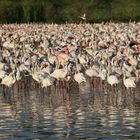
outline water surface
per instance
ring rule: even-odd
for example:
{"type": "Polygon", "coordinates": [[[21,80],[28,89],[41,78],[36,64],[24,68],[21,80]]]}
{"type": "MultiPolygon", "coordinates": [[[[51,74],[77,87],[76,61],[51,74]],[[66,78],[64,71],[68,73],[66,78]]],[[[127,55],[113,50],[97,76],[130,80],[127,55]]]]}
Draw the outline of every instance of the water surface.
{"type": "Polygon", "coordinates": [[[124,87],[119,86],[112,88],[105,83],[104,84],[95,82],[94,86],[88,82],[86,84],[82,84],[79,88],[76,84],[71,84],[69,92],[65,87],[54,87],[43,89],[38,85],[28,79],[24,82],[22,81],[23,84],[19,83],[10,88],[6,88],[1,85],[0,100],[0,139],[11,140],[53,140],[93,140],[97,139],[102,140],[136,140],[140,139],[140,97],[138,88],[134,90],[125,90],[124,87]]]}

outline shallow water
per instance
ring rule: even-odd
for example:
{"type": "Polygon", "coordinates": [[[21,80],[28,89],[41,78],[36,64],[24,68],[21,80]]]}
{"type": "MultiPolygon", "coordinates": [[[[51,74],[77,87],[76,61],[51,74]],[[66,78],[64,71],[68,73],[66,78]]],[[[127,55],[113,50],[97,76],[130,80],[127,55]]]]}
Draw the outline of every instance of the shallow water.
{"type": "Polygon", "coordinates": [[[93,140],[97,139],[110,140],[138,140],[140,137],[140,97],[138,88],[134,90],[125,90],[124,87],[119,86],[112,88],[105,83],[95,82],[94,86],[88,82],[78,87],[75,83],[71,85],[69,92],[63,87],[53,87],[46,89],[42,89],[36,84],[28,79],[23,83],[25,84],[18,83],[11,88],[5,88],[1,86],[0,99],[0,139],[13,140],[47,140],[93,140]]]}

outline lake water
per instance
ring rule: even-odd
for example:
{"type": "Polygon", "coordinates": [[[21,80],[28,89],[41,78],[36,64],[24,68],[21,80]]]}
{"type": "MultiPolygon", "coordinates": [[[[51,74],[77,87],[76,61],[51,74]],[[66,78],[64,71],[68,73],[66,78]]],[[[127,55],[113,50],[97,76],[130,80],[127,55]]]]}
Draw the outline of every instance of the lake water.
{"type": "Polygon", "coordinates": [[[140,140],[140,105],[139,84],[135,90],[127,90],[120,85],[116,87],[112,88],[108,85],[106,83],[102,83],[96,79],[94,81],[94,86],[88,82],[79,86],[79,89],[76,83],[72,83],[68,92],[65,87],[57,86],[59,87],[52,87],[47,89],[43,89],[28,78],[21,83],[17,83],[11,88],[6,88],[1,86],[0,99],[0,139],[11,140],[53,140],[119,140],[140,140]]]}

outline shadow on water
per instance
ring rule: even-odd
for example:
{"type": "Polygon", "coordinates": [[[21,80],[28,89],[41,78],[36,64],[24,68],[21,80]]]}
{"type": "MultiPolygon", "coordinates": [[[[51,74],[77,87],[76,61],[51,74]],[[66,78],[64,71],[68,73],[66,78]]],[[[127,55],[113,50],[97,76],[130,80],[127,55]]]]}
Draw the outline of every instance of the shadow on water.
{"type": "Polygon", "coordinates": [[[135,90],[126,90],[123,86],[119,85],[115,87],[110,87],[107,83],[99,81],[98,79],[93,79],[93,82],[89,82],[89,79],[86,84],[82,84],[78,87],[77,83],[71,83],[69,92],[65,87],[57,87],[53,86],[46,89],[43,89],[29,77],[17,83],[12,87],[8,88],[1,86],[0,89],[0,139],[18,140],[22,140],[26,139],[31,140],[46,140],[44,139],[54,140],[58,139],[59,140],[89,140],[98,139],[115,140],[122,139],[129,140],[133,139],[137,140],[140,139],[140,103],[139,84],[135,90]]]}

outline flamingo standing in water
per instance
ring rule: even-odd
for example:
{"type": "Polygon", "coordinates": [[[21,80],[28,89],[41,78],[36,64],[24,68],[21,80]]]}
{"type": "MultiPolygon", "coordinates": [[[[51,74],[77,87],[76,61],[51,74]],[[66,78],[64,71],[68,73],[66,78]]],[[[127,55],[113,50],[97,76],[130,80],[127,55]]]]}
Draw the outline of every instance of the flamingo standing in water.
{"type": "Polygon", "coordinates": [[[48,75],[49,76],[47,76],[43,79],[42,79],[41,83],[43,88],[44,87],[48,87],[52,85],[53,85],[54,81],[54,79],[48,75]]]}
{"type": "Polygon", "coordinates": [[[61,82],[59,81],[61,78],[62,82],[62,85],[65,86],[64,80],[67,76],[69,69],[70,71],[69,63],[68,61],[66,65],[65,63],[65,66],[63,68],[59,69],[56,68],[53,73],[50,74],[50,76],[56,79],[57,79],[57,81],[61,82]]]}
{"type": "Polygon", "coordinates": [[[119,82],[119,80],[116,74],[111,74],[110,72],[110,68],[108,68],[107,77],[107,81],[109,85],[110,83],[112,90],[112,92],[115,92],[115,88],[114,90],[113,86],[118,84],[119,82]]]}
{"type": "Polygon", "coordinates": [[[108,75],[107,78],[107,82],[112,86],[119,83],[118,77],[115,75],[108,75]]]}
{"type": "Polygon", "coordinates": [[[86,79],[83,73],[79,72],[80,73],[76,73],[74,76],[74,80],[77,82],[79,83],[77,84],[81,84],[82,82],[86,82],[86,79]]]}
{"type": "Polygon", "coordinates": [[[1,84],[5,85],[9,87],[11,87],[16,81],[16,75],[15,70],[13,71],[8,75],[3,78],[1,82],[1,84]]]}
{"type": "Polygon", "coordinates": [[[124,71],[123,73],[123,82],[124,86],[128,89],[129,88],[135,88],[136,86],[135,82],[135,78],[131,76],[127,78],[126,79],[126,75],[124,71]]]}
{"type": "Polygon", "coordinates": [[[77,59],[75,64],[77,73],[75,74],[74,75],[74,80],[79,84],[83,83],[81,82],[86,82],[86,79],[83,73],[79,71],[82,70],[81,67],[82,66],[78,63],[77,59]]]}
{"type": "Polygon", "coordinates": [[[40,80],[41,86],[44,87],[48,87],[52,85],[53,85],[55,79],[50,76],[47,72],[41,71],[38,73],[40,80]]]}
{"type": "Polygon", "coordinates": [[[67,66],[64,67],[60,69],[56,69],[53,71],[54,72],[50,74],[50,76],[56,78],[58,80],[65,78],[67,74],[68,70],[67,66]]]}

